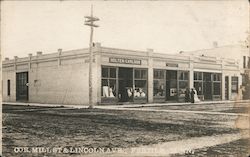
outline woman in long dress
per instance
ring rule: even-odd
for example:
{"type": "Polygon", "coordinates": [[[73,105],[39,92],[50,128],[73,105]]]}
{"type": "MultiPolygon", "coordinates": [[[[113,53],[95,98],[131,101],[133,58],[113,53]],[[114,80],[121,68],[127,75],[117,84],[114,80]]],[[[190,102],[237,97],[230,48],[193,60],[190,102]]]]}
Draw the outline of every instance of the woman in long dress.
{"type": "Polygon", "coordinates": [[[194,93],[194,102],[200,102],[200,98],[199,100],[196,89],[195,88],[193,89],[194,93]]]}

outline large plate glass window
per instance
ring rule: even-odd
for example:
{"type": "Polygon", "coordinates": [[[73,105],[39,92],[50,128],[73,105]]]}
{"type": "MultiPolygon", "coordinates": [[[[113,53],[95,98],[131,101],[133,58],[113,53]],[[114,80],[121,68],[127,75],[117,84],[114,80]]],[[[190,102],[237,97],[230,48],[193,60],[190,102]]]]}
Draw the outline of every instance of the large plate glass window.
{"type": "Polygon", "coordinates": [[[147,96],[147,70],[145,69],[134,69],[134,97],[137,98],[146,98],[147,96]]]}
{"type": "Polygon", "coordinates": [[[194,88],[196,89],[197,93],[197,95],[203,95],[203,87],[202,89],[203,85],[203,73],[201,72],[194,72],[194,88]]]}
{"type": "Polygon", "coordinates": [[[213,95],[221,95],[221,74],[216,73],[214,74],[213,75],[213,95]]]}
{"type": "Polygon", "coordinates": [[[189,81],[189,72],[187,71],[179,71],[179,75],[178,79],[179,85],[179,97],[185,97],[185,92],[186,90],[189,86],[188,79],[189,81]]]}
{"type": "Polygon", "coordinates": [[[232,93],[238,93],[238,77],[237,76],[233,76],[231,79],[231,87],[232,93]]]}
{"type": "Polygon", "coordinates": [[[116,75],[117,71],[117,68],[113,67],[102,67],[102,80],[101,87],[102,97],[109,98],[113,98],[117,97],[116,91],[117,89],[116,85],[117,79],[116,75]]]}
{"type": "Polygon", "coordinates": [[[156,70],[155,68],[154,73],[154,84],[153,88],[154,88],[153,92],[153,96],[156,97],[165,97],[166,93],[166,87],[165,83],[166,85],[165,76],[165,70],[156,70]]]}

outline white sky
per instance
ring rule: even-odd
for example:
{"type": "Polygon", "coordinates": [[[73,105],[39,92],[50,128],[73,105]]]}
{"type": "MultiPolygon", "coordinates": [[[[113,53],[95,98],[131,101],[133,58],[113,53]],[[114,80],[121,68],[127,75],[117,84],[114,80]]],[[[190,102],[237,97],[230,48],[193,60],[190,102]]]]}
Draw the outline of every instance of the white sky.
{"type": "Polygon", "coordinates": [[[10,57],[17,56],[22,57],[27,56],[29,52],[34,54],[38,51],[43,51],[43,53],[49,53],[56,52],[59,47],[65,50],[84,48],[88,47],[90,29],[84,25],[84,16],[90,14],[90,5],[94,4],[94,15],[101,19],[96,23],[101,26],[94,31],[94,42],[101,42],[102,46],[138,50],[145,50],[152,47],[156,52],[167,53],[175,53],[206,48],[212,48],[213,41],[217,41],[219,46],[232,44],[236,44],[246,39],[249,28],[249,5],[247,0],[223,1],[196,1],[138,1],[134,2],[130,1],[93,1],[95,2],[79,1],[2,1],[1,8],[1,50],[4,57],[10,57]]]}

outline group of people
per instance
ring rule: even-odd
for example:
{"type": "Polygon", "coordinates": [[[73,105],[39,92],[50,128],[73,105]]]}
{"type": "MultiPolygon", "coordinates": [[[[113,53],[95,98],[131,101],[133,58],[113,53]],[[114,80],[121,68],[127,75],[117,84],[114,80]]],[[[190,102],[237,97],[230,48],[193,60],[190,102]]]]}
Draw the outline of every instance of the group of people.
{"type": "Polygon", "coordinates": [[[193,87],[190,92],[189,88],[186,88],[185,95],[185,102],[192,102],[190,103],[199,102],[200,101],[198,97],[197,92],[193,87]]]}
{"type": "Polygon", "coordinates": [[[143,92],[142,88],[134,89],[133,91],[133,88],[129,88],[127,89],[128,95],[128,97],[131,97],[134,93],[134,97],[146,97],[146,95],[144,91],[143,92]]]}

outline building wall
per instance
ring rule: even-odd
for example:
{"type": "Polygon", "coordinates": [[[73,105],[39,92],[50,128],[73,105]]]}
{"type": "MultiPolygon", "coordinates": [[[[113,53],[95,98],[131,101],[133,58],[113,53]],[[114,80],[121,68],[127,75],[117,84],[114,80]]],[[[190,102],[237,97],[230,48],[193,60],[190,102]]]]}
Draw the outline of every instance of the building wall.
{"type": "MultiPolygon", "coordinates": [[[[88,63],[89,65],[88,55],[84,55],[84,50],[78,53],[74,53],[72,57],[70,53],[67,55],[61,53],[59,58],[57,54],[46,56],[47,55],[37,56],[32,56],[29,58],[22,59],[17,58],[14,60],[6,60],[3,70],[3,101],[12,102],[16,102],[16,72],[28,72],[29,80],[28,84],[29,92],[29,102],[36,103],[68,104],[79,105],[88,105],[89,98],[88,73],[88,63]],[[7,94],[7,82],[8,78],[11,82],[11,93],[9,97],[7,94]]],[[[93,68],[93,86],[97,85],[97,75],[98,67],[94,59],[93,68]]],[[[93,96],[96,103],[97,101],[97,89],[93,87],[93,96]]]]}
{"type": "Polygon", "coordinates": [[[226,45],[228,46],[215,47],[210,49],[206,49],[193,51],[182,51],[181,55],[182,54],[186,54],[198,56],[204,55],[204,56],[222,58],[227,59],[231,59],[232,61],[237,62],[239,63],[241,72],[244,72],[243,63],[243,56],[246,56],[246,63],[248,63],[248,57],[250,57],[249,51],[249,47],[248,47],[245,45],[226,45]]]}
{"type": "MultiPolygon", "coordinates": [[[[3,101],[13,102],[16,101],[16,72],[29,72],[29,102],[62,104],[88,105],[89,97],[88,79],[89,71],[88,49],[82,49],[65,52],[61,52],[43,55],[39,53],[35,56],[29,55],[29,57],[23,58],[16,58],[13,60],[5,60],[3,64],[3,101]],[[8,78],[11,82],[11,95],[7,97],[7,82],[8,78]]],[[[148,49],[148,51],[135,51],[101,47],[100,44],[95,44],[94,50],[93,73],[93,100],[95,104],[101,103],[101,67],[104,66],[127,67],[136,68],[146,68],[148,71],[147,85],[148,91],[148,102],[153,102],[153,70],[156,69],[188,71],[189,73],[189,87],[193,89],[193,75],[194,71],[218,73],[222,73],[222,99],[224,99],[223,88],[225,76],[239,76],[239,87],[241,84],[241,79],[239,63],[231,60],[222,60],[217,57],[213,57],[186,55],[165,55],[157,53],[154,53],[152,49],[148,49]],[[140,65],[133,64],[115,63],[109,61],[110,57],[133,59],[142,60],[140,65]]],[[[230,99],[235,99],[235,96],[231,95],[230,99]]]]}
{"type": "Polygon", "coordinates": [[[3,101],[14,102],[15,102],[16,98],[16,79],[14,69],[14,67],[10,67],[7,69],[3,69],[2,74],[3,74],[2,77],[2,91],[3,101]],[[10,80],[10,96],[6,95],[8,94],[7,91],[7,81],[10,80]]]}
{"type": "Polygon", "coordinates": [[[88,81],[88,67],[86,63],[83,64],[79,64],[65,65],[58,67],[57,66],[53,67],[34,68],[29,71],[29,99],[30,102],[48,103],[63,104],[88,104],[88,84],[85,82],[88,81]]]}

